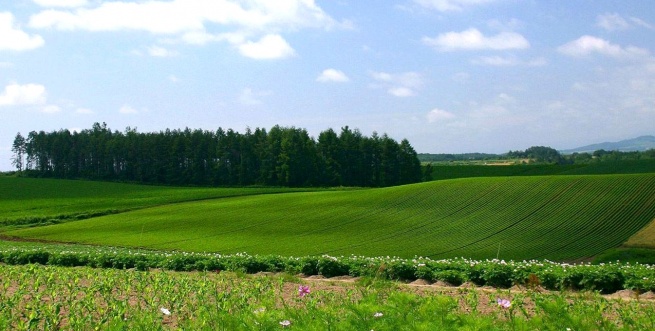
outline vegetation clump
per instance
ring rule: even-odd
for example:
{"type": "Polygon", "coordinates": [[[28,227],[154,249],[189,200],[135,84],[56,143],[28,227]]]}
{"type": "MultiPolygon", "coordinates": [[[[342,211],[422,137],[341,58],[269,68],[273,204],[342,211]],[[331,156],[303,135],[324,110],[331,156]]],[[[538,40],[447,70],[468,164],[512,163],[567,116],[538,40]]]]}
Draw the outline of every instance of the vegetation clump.
{"type": "Polygon", "coordinates": [[[344,127],[338,135],[333,129],[323,130],[315,140],[305,129],[275,126],[268,131],[264,129],[247,130],[244,134],[219,128],[215,131],[199,130],[167,130],[156,133],[140,133],[129,127],[124,132],[112,131],[104,124],[95,123],[92,128],[76,132],[61,130],[48,133],[31,131],[25,139],[19,132],[14,141],[14,164],[19,172],[24,170],[25,175],[39,177],[72,178],[137,182],[154,184],[212,186],[239,186],[258,185],[291,187],[338,186],[381,187],[420,182],[422,178],[420,163],[411,144],[405,138],[399,143],[385,134],[378,136],[376,132],[370,137],[363,136],[359,131],[344,127]]]}

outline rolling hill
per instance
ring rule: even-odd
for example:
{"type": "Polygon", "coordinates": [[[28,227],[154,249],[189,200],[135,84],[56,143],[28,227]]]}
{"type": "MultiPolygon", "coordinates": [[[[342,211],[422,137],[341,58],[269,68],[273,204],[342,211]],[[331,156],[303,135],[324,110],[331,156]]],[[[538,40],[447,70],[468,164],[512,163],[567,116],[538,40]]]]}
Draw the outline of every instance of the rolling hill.
{"type": "Polygon", "coordinates": [[[3,234],[24,239],[133,247],[162,250],[205,251],[225,253],[247,252],[252,254],[313,255],[319,254],[380,256],[393,255],[402,257],[427,256],[434,258],[457,257],[519,259],[546,258],[556,260],[573,260],[593,256],[609,248],[619,246],[655,218],[655,174],[633,174],[629,175],[590,175],[471,178],[447,180],[388,188],[339,191],[307,192],[242,196],[158,205],[122,213],[61,224],[9,231],[3,234]]]}
{"type": "Polygon", "coordinates": [[[597,150],[616,151],[628,152],[629,151],[645,151],[649,149],[655,149],[655,136],[649,135],[647,136],[641,136],[636,138],[623,140],[616,142],[607,142],[589,145],[571,149],[559,151],[564,154],[581,153],[591,153],[597,150]]]}

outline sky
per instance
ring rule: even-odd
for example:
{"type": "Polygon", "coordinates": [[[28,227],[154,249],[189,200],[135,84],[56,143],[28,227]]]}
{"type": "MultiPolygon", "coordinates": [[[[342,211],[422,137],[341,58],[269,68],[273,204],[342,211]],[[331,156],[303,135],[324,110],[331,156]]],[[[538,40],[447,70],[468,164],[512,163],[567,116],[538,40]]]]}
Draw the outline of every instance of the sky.
{"type": "Polygon", "coordinates": [[[213,130],[230,128],[243,133],[247,127],[269,129],[275,125],[307,129],[313,137],[330,127],[339,132],[344,125],[368,135],[385,133],[398,141],[407,138],[418,153],[502,153],[541,145],[561,149],[655,134],[655,7],[651,0],[375,0],[13,0],[0,2],[0,171],[11,170],[11,146],[18,131],[25,136],[31,131],[82,130],[104,121],[111,130],[124,131],[128,126],[144,133],[183,128],[213,130]]]}

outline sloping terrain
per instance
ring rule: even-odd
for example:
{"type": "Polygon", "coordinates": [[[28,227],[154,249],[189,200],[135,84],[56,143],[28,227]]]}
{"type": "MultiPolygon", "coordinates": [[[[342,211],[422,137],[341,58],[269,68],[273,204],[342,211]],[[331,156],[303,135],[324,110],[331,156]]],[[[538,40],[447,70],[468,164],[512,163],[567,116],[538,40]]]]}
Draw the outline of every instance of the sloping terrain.
{"type": "Polygon", "coordinates": [[[655,174],[639,174],[633,175],[554,176],[474,178],[448,180],[388,188],[345,191],[309,192],[245,196],[165,205],[68,223],[6,232],[10,236],[32,239],[170,250],[206,251],[226,253],[245,252],[255,254],[310,255],[314,254],[379,256],[392,255],[404,257],[427,256],[434,258],[456,257],[518,259],[546,258],[556,260],[572,260],[593,256],[609,248],[619,246],[655,218],[655,174]]]}

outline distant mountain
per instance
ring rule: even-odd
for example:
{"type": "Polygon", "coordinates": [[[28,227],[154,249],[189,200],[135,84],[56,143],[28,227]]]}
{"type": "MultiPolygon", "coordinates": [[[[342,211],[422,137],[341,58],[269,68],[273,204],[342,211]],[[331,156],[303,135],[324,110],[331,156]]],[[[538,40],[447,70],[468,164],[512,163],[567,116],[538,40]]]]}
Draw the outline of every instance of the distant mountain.
{"type": "Polygon", "coordinates": [[[586,152],[590,153],[597,150],[616,151],[621,151],[625,152],[630,151],[644,151],[650,149],[655,149],[655,136],[647,135],[649,136],[641,136],[636,138],[624,140],[616,142],[607,142],[589,145],[572,149],[564,150],[559,151],[563,154],[582,153],[586,152]]]}

